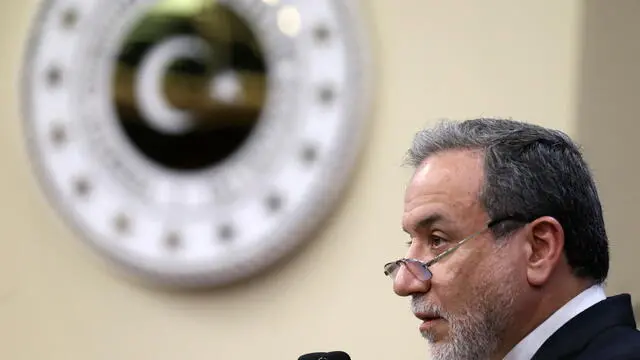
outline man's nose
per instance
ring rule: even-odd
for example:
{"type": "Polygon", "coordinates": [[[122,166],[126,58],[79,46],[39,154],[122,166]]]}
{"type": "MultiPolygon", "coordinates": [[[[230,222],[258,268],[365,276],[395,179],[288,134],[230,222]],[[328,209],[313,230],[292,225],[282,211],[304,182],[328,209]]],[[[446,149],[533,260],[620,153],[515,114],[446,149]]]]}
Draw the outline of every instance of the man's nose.
{"type": "Polygon", "coordinates": [[[401,265],[395,278],[393,285],[393,289],[396,294],[400,296],[408,296],[413,295],[419,293],[425,293],[429,291],[431,284],[430,280],[423,281],[417,278],[412,272],[407,269],[405,265],[401,265]]]}

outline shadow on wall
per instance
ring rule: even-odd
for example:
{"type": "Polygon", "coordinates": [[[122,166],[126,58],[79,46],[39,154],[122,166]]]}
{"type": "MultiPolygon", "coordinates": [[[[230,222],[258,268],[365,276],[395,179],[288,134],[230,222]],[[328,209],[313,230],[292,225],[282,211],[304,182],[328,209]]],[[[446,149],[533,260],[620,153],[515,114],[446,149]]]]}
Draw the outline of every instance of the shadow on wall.
{"type": "Polygon", "coordinates": [[[587,158],[595,174],[604,208],[611,249],[611,267],[607,293],[631,292],[636,303],[640,305],[640,269],[637,264],[640,247],[640,192],[637,187],[640,182],[640,138],[640,42],[637,37],[640,32],[640,0],[617,0],[614,7],[609,1],[585,0],[583,12],[581,61],[579,74],[576,133],[578,141],[582,143],[587,158]]]}

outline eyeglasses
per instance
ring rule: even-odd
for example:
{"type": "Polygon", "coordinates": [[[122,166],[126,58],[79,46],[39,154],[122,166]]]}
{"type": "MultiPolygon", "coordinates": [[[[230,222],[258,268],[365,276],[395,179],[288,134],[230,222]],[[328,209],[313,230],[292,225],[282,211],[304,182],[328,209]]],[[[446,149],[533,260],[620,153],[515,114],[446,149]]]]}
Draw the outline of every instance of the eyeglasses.
{"type": "Polygon", "coordinates": [[[404,258],[388,263],[384,265],[384,271],[385,275],[390,277],[394,282],[395,280],[400,268],[404,265],[411,274],[421,281],[427,281],[431,279],[433,274],[428,268],[459,248],[465,243],[502,222],[509,220],[515,220],[523,222],[527,222],[527,221],[511,216],[491,221],[481,230],[471,235],[466,237],[458,242],[452,247],[427,262],[423,262],[419,260],[410,258],[404,258]]]}

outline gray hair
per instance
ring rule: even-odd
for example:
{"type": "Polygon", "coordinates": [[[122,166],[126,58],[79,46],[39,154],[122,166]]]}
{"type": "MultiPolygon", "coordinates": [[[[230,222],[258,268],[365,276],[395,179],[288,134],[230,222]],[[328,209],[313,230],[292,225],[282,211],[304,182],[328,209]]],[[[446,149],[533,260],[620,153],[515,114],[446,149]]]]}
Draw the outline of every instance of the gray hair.
{"type": "MultiPolygon", "coordinates": [[[[480,118],[460,122],[443,120],[435,126],[418,132],[406,157],[406,163],[416,168],[431,155],[449,150],[465,150],[481,151],[484,155],[484,184],[480,194],[480,200],[491,219],[513,216],[530,220],[543,216],[552,216],[562,225],[565,235],[564,251],[575,276],[590,278],[599,284],[606,279],[609,268],[609,250],[601,204],[593,178],[578,146],[563,132],[528,123],[506,119],[480,118]]],[[[512,229],[496,229],[496,236],[503,236],[512,229]]]]}

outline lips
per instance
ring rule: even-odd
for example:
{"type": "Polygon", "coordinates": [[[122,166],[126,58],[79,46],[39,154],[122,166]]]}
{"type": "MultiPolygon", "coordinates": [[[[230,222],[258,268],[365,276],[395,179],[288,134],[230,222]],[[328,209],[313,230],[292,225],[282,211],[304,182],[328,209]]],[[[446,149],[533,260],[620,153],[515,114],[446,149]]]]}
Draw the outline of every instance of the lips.
{"type": "Polygon", "coordinates": [[[417,318],[426,322],[431,321],[442,319],[442,317],[434,313],[414,313],[414,314],[417,318]]]}
{"type": "Polygon", "coordinates": [[[420,332],[424,333],[429,331],[434,326],[444,320],[441,316],[431,313],[413,313],[418,319],[423,320],[419,327],[420,332]]]}

